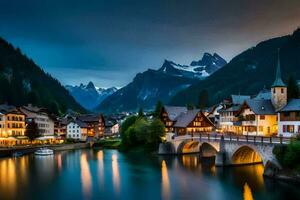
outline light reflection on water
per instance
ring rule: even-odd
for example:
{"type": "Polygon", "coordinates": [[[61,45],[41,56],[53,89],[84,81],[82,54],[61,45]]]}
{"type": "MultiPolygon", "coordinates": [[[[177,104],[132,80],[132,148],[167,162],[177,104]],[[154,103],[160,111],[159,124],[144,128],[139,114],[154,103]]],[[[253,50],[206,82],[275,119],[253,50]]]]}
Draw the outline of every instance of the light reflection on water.
{"type": "Polygon", "coordinates": [[[162,180],[162,199],[170,199],[170,184],[169,180],[168,171],[165,160],[163,160],[161,166],[162,164],[161,168],[162,180]]]}
{"type": "Polygon", "coordinates": [[[91,190],[92,182],[91,173],[89,168],[89,164],[88,162],[86,153],[82,153],[80,158],[81,176],[82,188],[84,196],[84,197],[88,198],[91,197],[91,190]]]}
{"type": "Polygon", "coordinates": [[[104,184],[104,159],[103,161],[104,157],[103,150],[99,150],[97,154],[98,164],[98,175],[100,186],[101,191],[103,189],[105,185],[104,184]]]}
{"type": "Polygon", "coordinates": [[[253,198],[251,189],[247,183],[245,183],[244,188],[243,194],[244,200],[253,200],[253,198]]]}
{"type": "Polygon", "coordinates": [[[57,152],[53,157],[37,157],[33,155],[29,155],[16,158],[4,158],[0,159],[0,199],[10,199],[32,199],[30,200],[41,199],[47,200],[54,199],[75,199],[142,199],[199,199],[208,200],[212,199],[225,200],[229,199],[233,200],[238,199],[277,199],[290,198],[300,196],[300,191],[295,187],[290,184],[282,184],[264,179],[262,174],[264,169],[262,165],[234,167],[235,168],[216,168],[211,160],[201,160],[199,156],[195,155],[187,155],[175,157],[168,156],[166,157],[148,156],[141,154],[123,154],[113,150],[77,150],[73,151],[57,152]]]}
{"type": "Polygon", "coordinates": [[[115,193],[118,195],[120,191],[120,180],[119,169],[118,162],[117,158],[118,160],[117,154],[113,154],[112,157],[112,168],[113,182],[115,193]]]}

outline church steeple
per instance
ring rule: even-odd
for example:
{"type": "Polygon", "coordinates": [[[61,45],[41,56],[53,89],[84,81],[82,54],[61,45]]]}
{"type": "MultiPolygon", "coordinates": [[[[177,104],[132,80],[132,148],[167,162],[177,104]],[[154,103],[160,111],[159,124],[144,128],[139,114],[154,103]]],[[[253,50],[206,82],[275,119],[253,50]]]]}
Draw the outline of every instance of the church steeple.
{"type": "Polygon", "coordinates": [[[278,52],[277,67],[276,74],[276,78],[272,86],[273,87],[286,87],[286,86],[282,80],[281,76],[280,61],[279,50],[278,48],[278,52]]]}
{"type": "Polygon", "coordinates": [[[272,95],[271,100],[274,107],[276,111],[280,110],[281,109],[287,104],[287,87],[282,80],[281,75],[280,65],[279,48],[278,50],[278,58],[277,63],[276,78],[272,86],[271,91],[272,95]]]}

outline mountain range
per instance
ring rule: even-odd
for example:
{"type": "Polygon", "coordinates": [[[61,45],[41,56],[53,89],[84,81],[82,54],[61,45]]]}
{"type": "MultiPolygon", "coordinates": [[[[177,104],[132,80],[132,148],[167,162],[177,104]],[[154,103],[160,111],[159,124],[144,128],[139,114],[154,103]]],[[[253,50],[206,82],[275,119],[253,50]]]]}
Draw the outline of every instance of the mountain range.
{"type": "Polygon", "coordinates": [[[166,103],[178,92],[190,86],[200,80],[205,79],[215,72],[222,68],[227,63],[222,57],[217,54],[213,54],[205,53],[201,59],[197,61],[192,61],[190,65],[185,65],[177,64],[173,61],[165,60],[161,67],[157,70],[149,69],[146,71],[136,75],[132,82],[125,86],[106,98],[96,109],[96,111],[105,112],[134,111],[141,107],[145,109],[152,109],[159,100],[166,103]]]}
{"type": "Polygon", "coordinates": [[[18,106],[25,105],[29,103],[47,108],[52,112],[59,114],[64,113],[69,109],[78,112],[85,112],[85,109],[78,104],[65,88],[61,85],[59,81],[54,78],[49,74],[43,71],[40,67],[35,64],[33,60],[24,55],[19,48],[16,48],[0,37],[0,103],[6,103],[18,106]]]}
{"type": "Polygon", "coordinates": [[[66,88],[75,99],[78,103],[86,109],[92,111],[106,98],[110,95],[117,91],[117,87],[106,88],[108,89],[102,88],[96,88],[94,84],[90,81],[87,85],[82,84],[82,83],[78,86],[65,85],[66,88]]]}
{"type": "Polygon", "coordinates": [[[278,49],[280,49],[280,64],[283,78],[287,84],[287,79],[291,76],[296,79],[300,79],[300,29],[296,29],[291,35],[288,35],[271,39],[261,42],[255,46],[250,48],[236,56],[225,66],[204,80],[200,80],[192,84],[192,85],[173,96],[169,103],[173,105],[183,105],[192,104],[196,105],[199,101],[199,96],[202,91],[207,91],[209,104],[211,105],[219,102],[223,99],[229,97],[230,94],[236,94],[240,93],[247,94],[255,94],[263,88],[266,87],[270,87],[275,78],[275,74],[278,55],[278,49]]]}

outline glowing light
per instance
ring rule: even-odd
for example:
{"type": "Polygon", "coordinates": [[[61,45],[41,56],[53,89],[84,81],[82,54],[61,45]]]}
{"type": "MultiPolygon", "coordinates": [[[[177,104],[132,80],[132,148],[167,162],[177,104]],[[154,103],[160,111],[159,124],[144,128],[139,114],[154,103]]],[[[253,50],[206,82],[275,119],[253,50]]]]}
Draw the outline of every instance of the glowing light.
{"type": "Polygon", "coordinates": [[[0,163],[0,183],[8,192],[11,196],[10,196],[13,200],[15,197],[15,195],[17,191],[16,188],[17,179],[16,172],[16,166],[15,159],[14,161],[11,157],[10,159],[1,160],[0,163]]]}
{"type": "Polygon", "coordinates": [[[112,156],[112,167],[113,179],[113,183],[115,191],[118,194],[120,191],[120,178],[118,165],[117,156],[118,155],[114,154],[112,156]]]}
{"type": "Polygon", "coordinates": [[[83,194],[87,197],[90,197],[91,195],[91,185],[92,185],[90,169],[89,170],[89,165],[88,163],[86,154],[81,154],[80,162],[81,172],[81,178],[83,194]]]}
{"type": "Polygon", "coordinates": [[[98,171],[98,175],[100,183],[101,186],[104,187],[104,166],[103,159],[104,157],[103,152],[101,149],[99,152],[98,150],[97,156],[99,169],[98,171]]]}
{"type": "Polygon", "coordinates": [[[168,171],[165,160],[163,160],[162,163],[161,174],[162,172],[162,199],[170,199],[170,185],[169,180],[168,171]]]}
{"type": "Polygon", "coordinates": [[[247,183],[245,183],[244,186],[243,194],[244,200],[253,200],[252,192],[251,189],[247,183]]]}
{"type": "Polygon", "coordinates": [[[57,162],[58,170],[61,171],[62,165],[62,159],[61,154],[58,154],[57,157],[57,162]]]}
{"type": "Polygon", "coordinates": [[[232,160],[234,164],[248,164],[261,163],[262,161],[262,160],[259,154],[251,148],[246,146],[242,147],[233,154],[232,160]]]}
{"type": "Polygon", "coordinates": [[[189,155],[183,155],[182,158],[182,162],[183,166],[189,169],[193,169],[198,167],[199,163],[198,157],[189,155]]]}

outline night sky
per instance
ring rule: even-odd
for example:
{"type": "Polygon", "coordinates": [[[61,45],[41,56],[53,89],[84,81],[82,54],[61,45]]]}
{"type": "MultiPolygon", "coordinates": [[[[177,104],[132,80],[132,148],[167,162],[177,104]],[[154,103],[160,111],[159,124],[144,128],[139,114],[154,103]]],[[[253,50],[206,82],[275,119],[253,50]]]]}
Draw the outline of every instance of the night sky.
{"type": "Polygon", "coordinates": [[[182,64],[188,64],[193,60],[199,60],[204,52],[216,52],[229,61],[233,56],[263,40],[291,33],[295,29],[300,25],[300,0],[247,0],[199,0],[195,1],[181,0],[136,0],[132,1],[98,0],[81,1],[73,0],[0,0],[0,36],[17,46],[46,71],[50,73],[64,84],[73,84],[86,83],[91,80],[99,87],[123,86],[130,82],[137,72],[141,72],[149,68],[159,68],[166,58],[182,64]]]}

